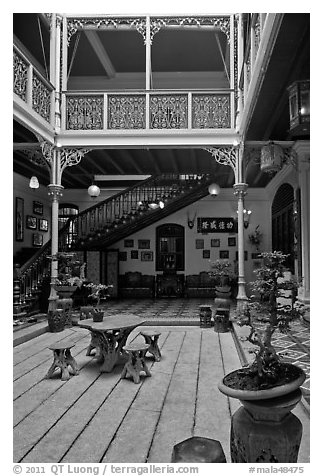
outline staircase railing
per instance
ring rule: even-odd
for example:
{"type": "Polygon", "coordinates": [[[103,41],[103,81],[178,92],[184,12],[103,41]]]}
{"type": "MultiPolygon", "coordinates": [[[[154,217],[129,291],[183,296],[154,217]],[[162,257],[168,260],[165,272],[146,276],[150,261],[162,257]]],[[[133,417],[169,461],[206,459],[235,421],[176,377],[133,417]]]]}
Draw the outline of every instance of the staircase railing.
{"type": "MultiPolygon", "coordinates": [[[[129,222],[129,217],[132,221],[157,211],[153,208],[153,204],[161,201],[166,203],[211,179],[211,175],[183,174],[166,174],[150,178],[96,204],[69,219],[59,231],[58,244],[59,251],[66,251],[83,247],[89,239],[97,238],[99,233],[103,231],[106,235],[111,231],[115,231],[116,227],[129,222]],[[71,226],[73,230],[74,241],[70,240],[71,226]]],[[[40,291],[43,279],[50,276],[51,256],[51,239],[41,248],[24,264],[20,267],[15,266],[13,295],[14,313],[18,315],[21,310],[30,309],[31,305],[40,291]]]]}
{"type": "Polygon", "coordinates": [[[126,190],[112,196],[72,217],[70,220],[74,222],[73,231],[75,238],[75,242],[71,243],[67,236],[68,230],[68,226],[65,230],[65,233],[60,233],[59,240],[59,250],[64,251],[74,247],[84,247],[85,240],[96,237],[98,233],[108,233],[116,227],[126,223],[129,218],[133,219],[145,213],[154,211],[153,204],[159,204],[160,201],[164,203],[205,181],[210,176],[205,174],[166,174],[149,178],[131,187],[126,190]]]}

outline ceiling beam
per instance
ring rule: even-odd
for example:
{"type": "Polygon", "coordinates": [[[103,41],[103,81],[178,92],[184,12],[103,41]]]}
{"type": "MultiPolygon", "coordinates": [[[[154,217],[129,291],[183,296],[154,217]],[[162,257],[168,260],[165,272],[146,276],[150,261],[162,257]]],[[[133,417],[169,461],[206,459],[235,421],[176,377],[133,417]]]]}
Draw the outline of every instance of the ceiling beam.
{"type": "Polygon", "coordinates": [[[133,174],[123,175],[106,175],[102,174],[104,175],[94,175],[94,181],[129,181],[133,180],[134,181],[142,181],[147,179],[151,177],[151,175],[137,175],[133,174]]]}
{"type": "Polygon", "coordinates": [[[14,143],[13,146],[13,150],[18,150],[25,149],[23,150],[30,149],[40,149],[40,144],[39,142],[35,143],[25,142],[20,142],[18,143],[14,143]]]}
{"type": "Polygon", "coordinates": [[[96,31],[92,30],[85,29],[84,32],[95,53],[97,56],[106,73],[108,78],[114,78],[116,73],[115,69],[96,31]]]}
{"type": "Polygon", "coordinates": [[[147,150],[149,154],[149,158],[153,165],[157,175],[161,175],[161,170],[158,163],[159,159],[160,158],[156,157],[156,152],[158,156],[158,152],[156,151],[155,155],[152,151],[152,150],[149,149],[147,150]]]}
{"type": "Polygon", "coordinates": [[[122,156],[128,160],[132,165],[134,167],[138,174],[143,174],[143,173],[142,169],[138,166],[137,162],[135,161],[133,157],[128,150],[124,149],[121,149],[117,152],[121,153],[121,157],[122,156]]]}
{"type": "MultiPolygon", "coordinates": [[[[124,169],[124,168],[121,167],[115,159],[110,156],[107,149],[104,150],[105,159],[109,161],[112,165],[120,174],[124,174],[126,173],[124,169]]],[[[101,154],[101,151],[100,152],[101,154]]]]}
{"type": "Polygon", "coordinates": [[[176,155],[174,149],[169,149],[169,156],[170,154],[172,165],[173,163],[174,171],[175,173],[179,173],[179,169],[177,160],[176,155]]]}

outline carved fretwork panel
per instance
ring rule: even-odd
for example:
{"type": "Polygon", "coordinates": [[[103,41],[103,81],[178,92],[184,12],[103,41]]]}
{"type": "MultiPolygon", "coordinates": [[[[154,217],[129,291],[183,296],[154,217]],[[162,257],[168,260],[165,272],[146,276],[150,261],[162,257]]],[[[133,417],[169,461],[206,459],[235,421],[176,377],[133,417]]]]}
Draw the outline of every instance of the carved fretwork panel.
{"type": "Polygon", "coordinates": [[[187,95],[150,95],[150,129],[183,129],[188,127],[188,100],[187,95]]]}
{"type": "Polygon", "coordinates": [[[26,62],[22,59],[20,55],[17,54],[15,50],[13,52],[13,81],[14,79],[13,89],[14,93],[18,95],[22,100],[26,101],[27,87],[27,82],[28,66],[26,62]]]}
{"type": "Polygon", "coordinates": [[[33,110],[39,114],[48,122],[50,122],[51,94],[50,90],[47,87],[36,74],[33,74],[32,87],[32,106],[33,110]]]}
{"type": "Polygon", "coordinates": [[[230,128],[230,119],[231,115],[230,108],[230,96],[222,94],[194,94],[192,99],[193,107],[192,114],[193,128],[201,129],[208,128],[230,128]]]}
{"type": "Polygon", "coordinates": [[[113,95],[108,97],[108,129],[144,129],[146,126],[145,116],[146,104],[146,98],[142,95],[113,95]]]}
{"type": "Polygon", "coordinates": [[[94,96],[72,96],[67,98],[66,109],[66,129],[71,130],[94,130],[103,129],[103,96],[94,96]]]}

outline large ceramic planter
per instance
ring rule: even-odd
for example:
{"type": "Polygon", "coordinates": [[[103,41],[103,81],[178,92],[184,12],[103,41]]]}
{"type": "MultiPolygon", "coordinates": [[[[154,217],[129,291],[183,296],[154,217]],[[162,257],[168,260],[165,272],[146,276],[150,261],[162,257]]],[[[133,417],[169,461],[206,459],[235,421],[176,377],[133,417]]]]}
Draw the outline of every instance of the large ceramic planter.
{"type": "Polygon", "coordinates": [[[242,406],[232,415],[230,441],[231,459],[233,463],[293,463],[297,462],[297,458],[302,435],[302,425],[299,419],[290,412],[301,399],[301,392],[299,388],[306,378],[305,374],[302,370],[298,378],[284,385],[258,391],[233,389],[224,384],[223,379],[219,386],[219,390],[227,396],[240,399],[242,406]]]}
{"type": "Polygon", "coordinates": [[[77,288],[77,286],[60,285],[55,287],[60,299],[65,299],[70,298],[77,288]]]}
{"type": "Polygon", "coordinates": [[[49,331],[53,333],[62,331],[65,329],[66,321],[66,314],[65,310],[61,309],[58,309],[48,314],[48,323],[49,331]]]}

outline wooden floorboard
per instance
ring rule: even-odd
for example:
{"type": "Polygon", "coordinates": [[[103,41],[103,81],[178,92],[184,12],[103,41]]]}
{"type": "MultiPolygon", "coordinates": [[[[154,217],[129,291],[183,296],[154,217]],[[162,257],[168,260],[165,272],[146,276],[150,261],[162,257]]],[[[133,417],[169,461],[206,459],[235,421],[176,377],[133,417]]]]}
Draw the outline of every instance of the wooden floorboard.
{"type": "MultiPolygon", "coordinates": [[[[158,327],[161,333],[159,340],[162,356],[161,362],[156,362],[147,353],[147,365],[151,372],[151,377],[142,376],[139,384],[134,384],[131,378],[120,379],[122,366],[118,366],[110,373],[100,373],[99,365],[93,356],[86,356],[86,350],[90,340],[90,333],[84,329],[74,328],[58,334],[44,334],[27,343],[15,347],[16,379],[14,383],[14,462],[33,463],[170,463],[173,445],[194,435],[215,439],[221,442],[228,462],[230,462],[229,436],[230,428],[230,409],[239,407],[239,402],[234,400],[229,404],[229,399],[220,393],[217,386],[224,374],[240,366],[239,360],[231,333],[219,334],[212,329],[179,326],[175,327],[158,327]],[[80,374],[63,383],[58,376],[51,379],[43,379],[53,359],[47,346],[64,338],[73,339],[75,343],[72,352],[80,368],[80,374]]],[[[129,340],[143,340],[138,327],[129,335],[129,340]]],[[[307,446],[301,445],[302,458],[306,458],[307,446]]],[[[309,438],[307,426],[304,434],[309,438]]],[[[302,413],[301,421],[307,420],[302,413]]]]}

